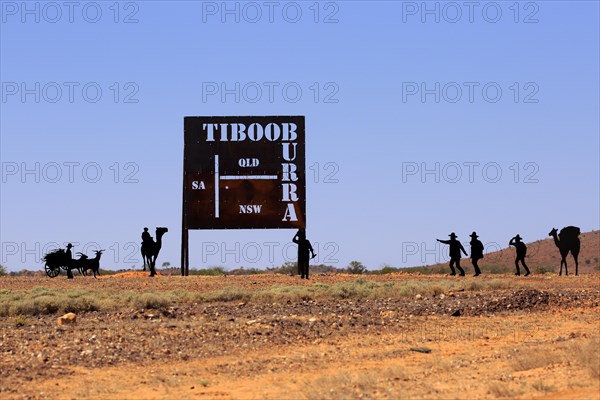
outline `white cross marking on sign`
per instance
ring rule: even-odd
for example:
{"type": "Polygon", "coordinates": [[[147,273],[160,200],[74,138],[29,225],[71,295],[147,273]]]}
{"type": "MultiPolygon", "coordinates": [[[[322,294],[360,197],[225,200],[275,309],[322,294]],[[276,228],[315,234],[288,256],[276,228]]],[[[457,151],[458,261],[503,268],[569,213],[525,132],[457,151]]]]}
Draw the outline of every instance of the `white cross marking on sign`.
{"type": "Polygon", "coordinates": [[[215,154],[215,218],[219,218],[220,214],[219,209],[219,181],[222,180],[277,180],[279,176],[275,175],[226,175],[220,176],[219,171],[219,156],[215,154]]]}

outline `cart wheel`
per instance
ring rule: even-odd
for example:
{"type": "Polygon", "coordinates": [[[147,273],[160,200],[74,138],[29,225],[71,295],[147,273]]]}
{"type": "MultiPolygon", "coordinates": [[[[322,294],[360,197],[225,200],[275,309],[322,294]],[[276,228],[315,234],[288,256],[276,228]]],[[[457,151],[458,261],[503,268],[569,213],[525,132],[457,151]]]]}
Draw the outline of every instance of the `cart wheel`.
{"type": "Polygon", "coordinates": [[[45,270],[47,275],[51,278],[53,278],[59,275],[60,273],[60,269],[59,267],[55,268],[50,267],[48,264],[45,264],[45,270]]]}

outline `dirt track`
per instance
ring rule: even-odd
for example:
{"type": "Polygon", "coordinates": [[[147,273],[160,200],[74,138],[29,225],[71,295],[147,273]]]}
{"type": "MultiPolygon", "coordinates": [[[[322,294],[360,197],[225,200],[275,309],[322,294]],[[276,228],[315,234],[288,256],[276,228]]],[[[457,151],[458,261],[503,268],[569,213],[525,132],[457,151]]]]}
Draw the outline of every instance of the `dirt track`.
{"type": "MultiPolygon", "coordinates": [[[[14,317],[0,317],[2,332],[0,340],[0,393],[3,398],[315,398],[481,398],[512,397],[600,398],[600,333],[600,276],[590,275],[577,277],[537,276],[526,277],[478,277],[484,282],[491,279],[515,279],[519,284],[516,288],[442,293],[434,297],[426,296],[362,299],[325,299],[275,303],[251,302],[182,303],[152,310],[128,309],[80,313],[77,325],[56,327],[56,315],[29,317],[25,325],[17,328],[14,317]]],[[[277,285],[313,285],[355,280],[355,276],[316,276],[308,282],[293,277],[268,275],[237,277],[161,277],[156,279],[134,276],[77,279],[0,278],[0,290],[25,290],[39,286],[89,289],[210,291],[232,286],[255,291],[277,285]]],[[[366,280],[427,282],[462,279],[437,276],[395,275],[362,277],[366,280]]]]}

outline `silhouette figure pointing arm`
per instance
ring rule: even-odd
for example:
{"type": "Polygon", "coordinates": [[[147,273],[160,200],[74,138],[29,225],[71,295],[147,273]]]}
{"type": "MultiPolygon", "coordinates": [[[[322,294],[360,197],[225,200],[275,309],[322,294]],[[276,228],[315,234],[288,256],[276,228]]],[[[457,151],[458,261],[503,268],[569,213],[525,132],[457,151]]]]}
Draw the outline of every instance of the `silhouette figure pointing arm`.
{"type": "Polygon", "coordinates": [[[468,255],[464,248],[462,244],[460,244],[460,248],[466,257],[467,255],[468,257],[468,255]]]}

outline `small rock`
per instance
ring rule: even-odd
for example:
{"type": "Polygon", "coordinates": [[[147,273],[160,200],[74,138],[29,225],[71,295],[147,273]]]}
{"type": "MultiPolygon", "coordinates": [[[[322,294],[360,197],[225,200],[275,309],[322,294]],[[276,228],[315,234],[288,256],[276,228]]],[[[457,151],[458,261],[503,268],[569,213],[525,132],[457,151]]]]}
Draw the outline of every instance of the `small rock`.
{"type": "Polygon", "coordinates": [[[62,326],[64,324],[75,324],[77,318],[76,314],[72,313],[67,313],[57,319],[57,324],[58,326],[62,326]]]}
{"type": "Polygon", "coordinates": [[[455,312],[450,315],[456,317],[463,315],[462,314],[461,310],[456,310],[455,312]]]}
{"type": "Polygon", "coordinates": [[[424,347],[413,347],[408,350],[415,352],[424,353],[426,354],[431,353],[432,350],[430,348],[424,347]]]}

